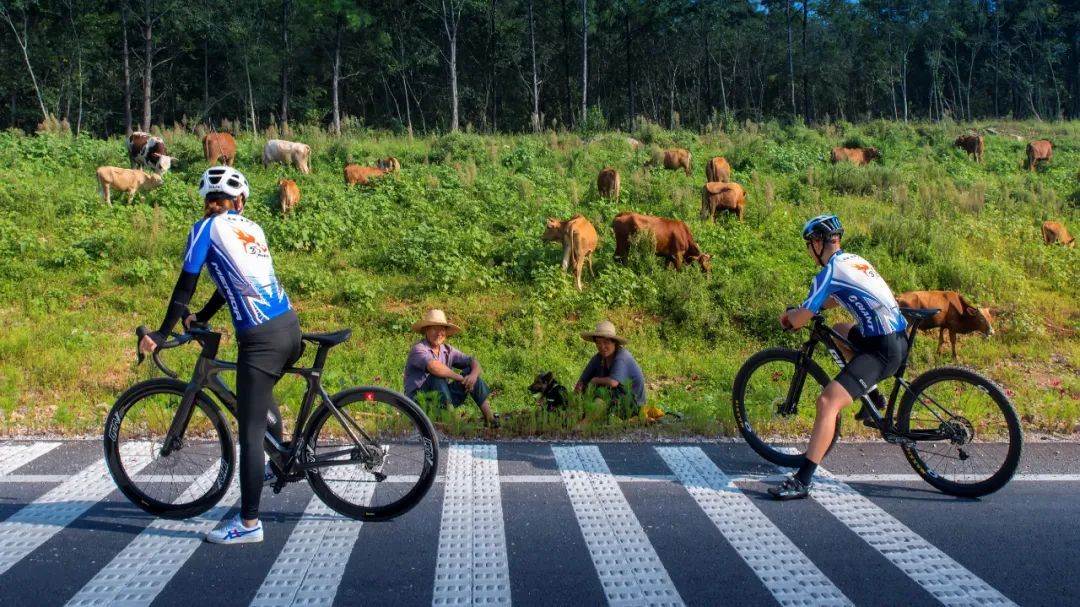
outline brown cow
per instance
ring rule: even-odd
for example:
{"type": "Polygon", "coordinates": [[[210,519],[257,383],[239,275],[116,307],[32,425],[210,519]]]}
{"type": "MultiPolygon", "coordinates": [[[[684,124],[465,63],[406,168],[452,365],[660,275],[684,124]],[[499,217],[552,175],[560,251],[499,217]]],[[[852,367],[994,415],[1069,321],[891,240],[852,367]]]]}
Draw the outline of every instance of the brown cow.
{"type": "Polygon", "coordinates": [[[1044,241],[1048,245],[1056,243],[1061,243],[1067,247],[1074,248],[1076,244],[1075,238],[1071,236],[1067,229],[1062,223],[1054,221],[1045,221],[1041,228],[1044,241]]]}
{"type": "Polygon", "coordinates": [[[546,241],[561,241],[563,245],[562,271],[566,271],[572,264],[577,290],[582,291],[581,277],[584,261],[588,261],[591,276],[593,273],[592,257],[598,243],[598,235],[593,225],[581,215],[576,215],[570,219],[563,222],[552,217],[547,220],[545,231],[541,238],[546,241]]]}
{"type": "Polygon", "coordinates": [[[159,174],[163,174],[171,168],[172,158],[167,155],[165,145],[162,139],[143,132],[137,131],[128,136],[127,145],[130,164],[131,169],[148,167],[153,171],[159,174]]]}
{"type": "Polygon", "coordinates": [[[691,154],[687,149],[677,148],[678,149],[663,151],[655,151],[645,166],[652,166],[662,164],[665,169],[670,170],[675,170],[682,168],[687,176],[691,175],[691,154]]]}
{"type": "Polygon", "coordinates": [[[857,165],[862,166],[867,164],[874,159],[881,156],[880,150],[876,147],[862,148],[844,148],[838,147],[831,150],[831,163],[836,164],[845,160],[853,162],[857,165]]]}
{"type": "Polygon", "coordinates": [[[618,200],[620,195],[621,179],[617,170],[609,167],[601,170],[598,175],[597,182],[599,196],[618,200]]]}
{"type": "Polygon", "coordinates": [[[300,192],[295,180],[281,179],[279,182],[279,202],[282,214],[284,215],[293,210],[300,199],[300,192]]]}
{"type": "Polygon", "coordinates": [[[896,299],[900,307],[924,309],[937,309],[941,311],[932,317],[921,322],[918,328],[923,329],[940,328],[937,351],[939,355],[944,342],[945,331],[949,331],[953,357],[956,358],[956,343],[957,335],[970,333],[978,331],[988,337],[993,334],[991,310],[984,308],[977,308],[971,304],[961,295],[954,291],[914,291],[900,294],[896,299]]]}
{"type": "Polygon", "coordinates": [[[396,157],[388,157],[384,159],[380,159],[376,161],[376,167],[387,173],[396,172],[400,171],[400,163],[396,157]]]}
{"type": "Polygon", "coordinates": [[[978,135],[961,135],[954,141],[954,146],[964,149],[971,157],[972,155],[977,163],[981,163],[984,149],[984,138],[978,135]]]}
{"type": "Polygon", "coordinates": [[[1050,162],[1052,157],[1053,147],[1052,143],[1047,140],[1038,140],[1029,143],[1026,148],[1026,159],[1024,169],[1034,171],[1036,163],[1040,161],[1050,162]]]}
{"type": "Polygon", "coordinates": [[[148,191],[163,185],[163,177],[159,174],[150,174],[138,169],[127,169],[116,167],[104,166],[98,168],[96,172],[98,183],[98,193],[105,198],[107,204],[111,207],[111,188],[128,193],[128,203],[131,204],[137,191],[148,191]]]}
{"type": "Polygon", "coordinates": [[[684,261],[692,263],[697,260],[703,272],[709,273],[711,256],[703,253],[697,245],[688,227],[682,221],[645,215],[632,212],[618,213],[614,219],[612,225],[616,240],[615,260],[626,263],[630,244],[630,237],[634,234],[644,231],[650,232],[655,239],[655,254],[665,258],[668,264],[674,264],[677,270],[681,270],[684,261]]]}
{"type": "Polygon", "coordinates": [[[709,182],[702,188],[702,202],[700,216],[702,220],[707,218],[714,221],[717,210],[726,210],[736,214],[739,221],[743,221],[746,196],[744,189],[739,184],[732,182],[727,183],[721,182],[709,182]]]}
{"type": "Polygon", "coordinates": [[[374,179],[382,176],[386,173],[381,169],[372,167],[353,164],[349,164],[344,167],[344,177],[347,187],[358,184],[363,185],[368,185],[372,183],[374,179]]]}
{"type": "Polygon", "coordinates": [[[229,132],[221,132],[219,133],[207,133],[203,139],[203,143],[204,159],[208,162],[222,164],[230,166],[234,165],[236,150],[236,143],[234,138],[229,132]]]}
{"type": "Polygon", "coordinates": [[[724,157],[713,157],[706,165],[706,172],[707,182],[726,182],[730,181],[731,169],[730,165],[724,157]]]}

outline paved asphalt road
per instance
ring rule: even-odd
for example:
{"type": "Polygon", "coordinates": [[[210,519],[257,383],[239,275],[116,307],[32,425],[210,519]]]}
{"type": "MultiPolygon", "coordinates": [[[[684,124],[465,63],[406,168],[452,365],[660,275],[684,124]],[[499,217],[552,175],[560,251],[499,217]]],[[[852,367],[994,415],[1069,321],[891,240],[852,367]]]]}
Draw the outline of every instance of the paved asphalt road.
{"type": "Polygon", "coordinates": [[[1028,443],[1020,476],[1002,491],[977,501],[942,495],[912,475],[898,448],[878,443],[840,444],[825,463],[836,478],[818,482],[813,500],[783,503],[769,501],[762,479],[777,473],[741,443],[653,444],[583,444],[497,443],[444,445],[440,479],[417,508],[391,522],[359,524],[325,511],[304,483],[291,485],[279,495],[263,494],[264,543],[221,548],[201,541],[202,533],[236,508],[232,497],[200,518],[182,522],[156,520],[124,501],[105,470],[99,442],[0,441],[0,605],[319,605],[458,605],[462,604],[573,605],[804,605],[827,604],[890,605],[1080,605],[1080,443],[1028,443]]]}

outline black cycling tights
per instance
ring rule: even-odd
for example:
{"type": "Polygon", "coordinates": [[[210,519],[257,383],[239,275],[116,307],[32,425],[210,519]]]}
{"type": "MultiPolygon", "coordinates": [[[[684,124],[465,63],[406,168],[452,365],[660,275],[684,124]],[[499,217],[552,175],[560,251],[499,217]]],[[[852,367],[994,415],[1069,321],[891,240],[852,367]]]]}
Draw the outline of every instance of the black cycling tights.
{"type": "Polygon", "coordinates": [[[241,517],[247,520],[258,518],[259,504],[264,481],[264,463],[263,438],[268,425],[267,412],[273,410],[275,423],[269,429],[280,442],[282,432],[280,412],[271,392],[283,370],[298,359],[302,350],[299,326],[294,313],[290,311],[238,336],[239,350],[237,368],[237,413],[239,429],[240,456],[239,466],[241,497],[241,517]]]}

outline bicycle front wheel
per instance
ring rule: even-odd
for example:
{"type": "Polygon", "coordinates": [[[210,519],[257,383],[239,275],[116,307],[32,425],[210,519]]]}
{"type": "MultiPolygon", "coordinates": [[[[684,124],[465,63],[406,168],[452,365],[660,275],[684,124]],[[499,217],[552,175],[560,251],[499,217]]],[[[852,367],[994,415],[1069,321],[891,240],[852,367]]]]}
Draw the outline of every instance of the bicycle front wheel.
{"type": "MultiPolygon", "coordinates": [[[[823,369],[813,360],[807,361],[805,378],[801,385],[795,385],[801,354],[797,351],[785,348],[771,348],[758,353],[747,360],[737,374],[732,391],[733,411],[738,429],[750,447],[769,462],[786,467],[796,467],[800,465],[808,445],[816,414],[816,399],[830,379],[823,369]]],[[[830,451],[839,436],[840,422],[838,415],[836,430],[830,444],[830,451]]]]}
{"type": "Polygon", "coordinates": [[[936,488],[948,494],[965,497],[978,497],[997,491],[1013,477],[1020,461],[1023,441],[1022,429],[1013,405],[1001,388],[989,379],[970,370],[956,367],[944,367],[927,371],[913,382],[901,402],[897,417],[897,427],[901,434],[913,439],[914,444],[902,446],[908,462],[923,479],[936,488]]]}
{"type": "Polygon", "coordinates": [[[234,472],[234,448],[231,432],[221,410],[202,393],[198,393],[185,432],[179,441],[165,449],[165,438],[185,393],[186,383],[171,379],[157,379],[138,383],[119,398],[107,417],[103,441],[107,466],[120,491],[138,507],[154,515],[169,518],[188,518],[202,513],[214,506],[228,489],[234,472]]]}
{"type": "Polygon", "coordinates": [[[384,520],[400,515],[415,506],[433,484],[437,470],[439,453],[437,437],[429,420],[413,401],[394,391],[371,387],[349,389],[331,397],[334,409],[323,403],[313,415],[306,436],[305,462],[315,462],[318,466],[308,470],[308,481],[313,491],[330,507],[343,515],[362,520],[384,520]],[[357,445],[351,436],[361,437],[361,444],[357,445]]]}

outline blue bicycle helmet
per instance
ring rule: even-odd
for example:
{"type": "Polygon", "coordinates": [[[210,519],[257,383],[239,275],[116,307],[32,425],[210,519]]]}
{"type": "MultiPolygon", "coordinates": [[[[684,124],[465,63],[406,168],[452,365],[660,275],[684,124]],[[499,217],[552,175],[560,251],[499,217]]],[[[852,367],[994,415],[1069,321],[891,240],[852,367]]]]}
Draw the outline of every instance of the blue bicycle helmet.
{"type": "Polygon", "coordinates": [[[825,214],[814,217],[805,223],[802,232],[803,240],[814,239],[827,239],[833,236],[842,236],[844,232],[842,225],[838,217],[834,215],[825,214]]]}

